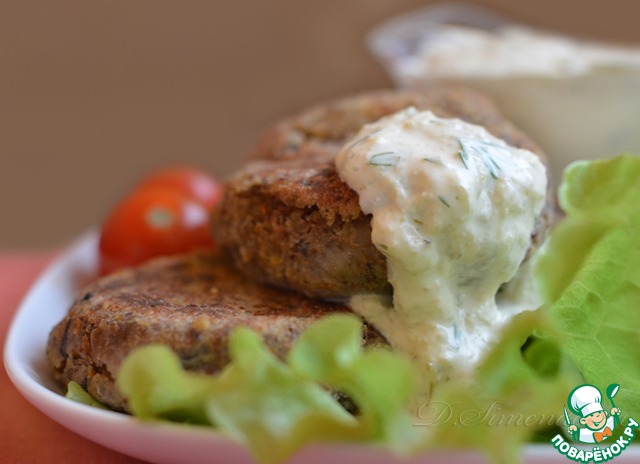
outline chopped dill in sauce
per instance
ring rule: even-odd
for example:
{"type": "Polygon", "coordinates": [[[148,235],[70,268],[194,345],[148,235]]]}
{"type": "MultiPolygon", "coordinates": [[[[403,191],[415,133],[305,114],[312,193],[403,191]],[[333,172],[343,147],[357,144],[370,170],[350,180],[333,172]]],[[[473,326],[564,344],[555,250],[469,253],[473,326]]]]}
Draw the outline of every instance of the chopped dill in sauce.
{"type": "Polygon", "coordinates": [[[449,208],[451,207],[449,203],[441,196],[438,196],[438,198],[445,206],[449,208]]]}
{"type": "Polygon", "coordinates": [[[499,149],[509,151],[508,147],[486,141],[467,139],[463,141],[462,139],[457,139],[460,149],[457,154],[461,159],[467,169],[469,169],[468,160],[469,162],[469,153],[472,152],[479,156],[487,170],[494,179],[500,179],[498,172],[503,169],[501,167],[492,155],[492,150],[499,149]]]}
{"type": "Polygon", "coordinates": [[[466,149],[464,145],[460,139],[457,139],[460,148],[458,152],[457,153],[464,165],[466,169],[469,169],[468,162],[468,155],[466,149]]]}
{"type": "Polygon", "coordinates": [[[382,131],[378,130],[370,133],[364,136],[359,138],[352,143],[347,149],[347,152],[351,150],[356,146],[359,144],[381,132],[382,131]]]}
{"type": "Polygon", "coordinates": [[[397,162],[398,158],[397,153],[390,151],[388,152],[383,152],[371,155],[369,159],[369,164],[376,166],[393,166],[397,162]]]}

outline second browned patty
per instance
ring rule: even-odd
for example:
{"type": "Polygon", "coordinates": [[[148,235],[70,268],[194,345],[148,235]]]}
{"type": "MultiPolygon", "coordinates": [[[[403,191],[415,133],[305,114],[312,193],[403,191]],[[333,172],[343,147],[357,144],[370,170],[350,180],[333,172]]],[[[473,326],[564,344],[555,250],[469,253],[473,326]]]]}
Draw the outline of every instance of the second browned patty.
{"type": "MultiPolygon", "coordinates": [[[[228,337],[233,328],[240,326],[248,327],[261,335],[270,350],[283,359],[296,338],[315,321],[330,314],[349,311],[348,307],[340,304],[308,299],[298,294],[262,287],[245,279],[229,268],[218,256],[204,252],[195,252],[188,255],[155,259],[135,269],[125,270],[100,279],[83,290],[73,304],[68,314],[51,332],[47,347],[47,356],[56,380],[65,385],[72,380],[79,383],[97,400],[114,409],[128,411],[127,402],[116,387],[115,379],[123,359],[135,348],[156,343],[167,345],[178,354],[186,370],[215,374],[229,362],[228,337]]],[[[363,344],[372,345],[387,344],[379,333],[365,325],[363,344]]]]}
{"type": "MultiPolygon", "coordinates": [[[[350,97],[310,109],[278,123],[264,134],[250,154],[248,162],[226,185],[226,192],[213,217],[213,234],[218,244],[230,254],[236,267],[252,279],[287,289],[293,289],[309,296],[328,298],[344,298],[357,293],[389,293],[391,289],[387,279],[385,258],[371,242],[370,218],[361,211],[357,194],[341,180],[334,164],[338,151],[363,125],[411,106],[421,110],[430,110],[440,117],[456,117],[485,127],[493,134],[513,146],[529,149],[545,159],[536,144],[504,118],[488,98],[476,92],[461,88],[436,87],[422,92],[396,91],[377,91],[350,97]]],[[[540,243],[553,220],[553,205],[549,202],[532,233],[535,248],[540,243]]]]}

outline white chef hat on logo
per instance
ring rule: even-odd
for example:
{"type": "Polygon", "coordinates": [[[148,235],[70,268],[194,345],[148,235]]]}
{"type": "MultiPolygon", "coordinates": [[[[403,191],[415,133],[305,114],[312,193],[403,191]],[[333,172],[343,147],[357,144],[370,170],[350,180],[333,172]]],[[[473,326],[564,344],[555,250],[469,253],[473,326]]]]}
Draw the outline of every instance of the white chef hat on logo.
{"type": "Polygon", "coordinates": [[[595,387],[591,385],[582,385],[573,391],[570,396],[570,406],[574,413],[584,417],[595,412],[604,411],[601,404],[602,396],[599,390],[595,387]]]}

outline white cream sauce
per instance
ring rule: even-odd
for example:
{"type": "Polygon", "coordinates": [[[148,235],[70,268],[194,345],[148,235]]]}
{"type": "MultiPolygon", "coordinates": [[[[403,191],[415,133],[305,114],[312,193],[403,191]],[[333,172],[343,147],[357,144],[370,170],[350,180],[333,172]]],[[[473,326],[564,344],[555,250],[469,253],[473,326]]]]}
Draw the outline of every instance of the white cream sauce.
{"type": "Polygon", "coordinates": [[[484,128],[455,119],[445,119],[411,108],[364,127],[351,143],[345,145],[336,159],[336,166],[343,180],[359,194],[361,210],[372,215],[372,242],[387,258],[388,278],[393,287],[393,298],[376,295],[357,295],[350,300],[352,308],[381,331],[393,347],[410,355],[423,365],[429,384],[468,374],[491,345],[500,328],[518,311],[535,308],[522,305],[505,309],[496,305],[496,294],[500,286],[514,278],[529,247],[534,223],[545,202],[546,178],[545,169],[536,155],[526,150],[513,148],[487,132],[484,128]]]}
{"type": "Polygon", "coordinates": [[[406,43],[410,53],[401,53],[388,62],[391,73],[401,87],[420,88],[434,82],[458,84],[477,89],[491,96],[504,115],[535,139],[549,156],[553,185],[558,186],[564,167],[578,159],[593,159],[640,150],[640,132],[637,128],[640,117],[640,47],[605,44],[576,39],[517,26],[509,26],[493,31],[444,24],[429,29],[416,48],[414,42],[406,43]]]}
{"type": "Polygon", "coordinates": [[[414,56],[406,61],[403,65],[411,68],[403,72],[424,76],[439,77],[485,76],[490,77],[522,75],[531,76],[574,76],[588,73],[595,68],[608,67],[633,67],[640,68],[640,48],[623,47],[576,40],[560,35],[536,31],[522,27],[511,26],[491,31],[468,27],[448,25],[440,27],[425,39],[414,56]]]}

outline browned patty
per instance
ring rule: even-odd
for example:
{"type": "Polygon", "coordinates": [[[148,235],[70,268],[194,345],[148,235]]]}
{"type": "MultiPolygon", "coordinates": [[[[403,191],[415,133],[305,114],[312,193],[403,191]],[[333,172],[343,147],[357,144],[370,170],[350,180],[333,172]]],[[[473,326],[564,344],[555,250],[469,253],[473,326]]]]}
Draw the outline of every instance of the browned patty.
{"type": "MultiPolygon", "coordinates": [[[[358,95],[313,108],[276,124],[264,134],[250,154],[247,164],[227,182],[225,196],[213,216],[213,233],[218,244],[229,253],[236,267],[252,279],[316,297],[343,298],[356,293],[389,293],[391,289],[387,281],[385,258],[371,242],[370,216],[361,213],[357,194],[340,179],[333,162],[340,148],[365,124],[410,106],[423,110],[429,109],[440,117],[456,117],[485,127],[493,134],[511,145],[531,150],[543,157],[537,145],[502,116],[490,100],[477,92],[459,88],[435,87],[422,92],[398,91],[379,91],[358,95]]],[[[535,247],[540,243],[552,219],[553,206],[549,203],[532,234],[535,247]]]]}
{"type": "MultiPolygon", "coordinates": [[[[66,385],[71,380],[78,382],[97,400],[116,410],[127,411],[127,403],[115,386],[115,379],[122,361],[134,348],[153,343],[161,343],[169,346],[178,354],[187,370],[208,373],[217,372],[229,362],[227,344],[230,331],[237,326],[249,327],[263,336],[266,344],[278,357],[283,358],[298,335],[317,320],[331,313],[350,311],[342,304],[311,300],[300,295],[262,287],[248,281],[225,266],[222,260],[210,253],[198,252],[183,256],[156,259],[136,269],[126,270],[98,280],[83,290],[65,318],[51,332],[47,348],[47,357],[57,380],[66,385]]],[[[385,341],[377,332],[365,326],[363,344],[381,344],[385,341]]]]}

